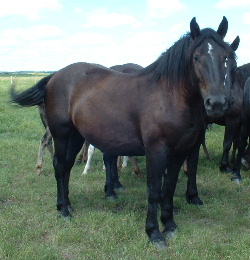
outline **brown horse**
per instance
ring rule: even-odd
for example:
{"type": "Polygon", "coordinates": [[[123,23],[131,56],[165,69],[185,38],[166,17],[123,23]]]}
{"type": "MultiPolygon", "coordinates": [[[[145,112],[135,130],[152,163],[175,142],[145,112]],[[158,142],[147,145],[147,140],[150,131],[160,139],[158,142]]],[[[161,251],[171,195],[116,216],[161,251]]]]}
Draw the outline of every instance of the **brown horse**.
{"type": "MultiPolygon", "coordinates": [[[[42,166],[45,152],[46,148],[47,148],[52,158],[53,158],[54,154],[53,143],[52,136],[48,126],[48,122],[45,109],[45,104],[43,103],[38,106],[38,107],[41,120],[46,130],[40,142],[36,167],[38,175],[42,174],[42,166]]],[[[117,65],[110,67],[112,69],[120,72],[127,73],[133,73],[143,69],[143,67],[137,64],[131,63],[126,63],[128,64],[117,65]]],[[[77,161],[77,165],[78,164],[82,163],[82,161],[87,161],[88,150],[89,144],[87,141],[85,141],[79,157],[77,161]]],[[[139,175],[141,174],[140,169],[135,159],[134,158],[130,158],[132,163],[134,167],[134,172],[139,175]]]]}
{"type": "MultiPolygon", "coordinates": [[[[239,183],[242,179],[240,172],[241,168],[241,161],[244,155],[245,150],[250,136],[250,78],[249,76],[245,83],[244,87],[243,104],[242,108],[243,107],[241,115],[241,119],[242,123],[241,127],[239,145],[236,160],[233,171],[233,175],[232,180],[239,183]]],[[[248,152],[249,154],[249,149],[248,152]]]]}
{"type": "Polygon", "coordinates": [[[234,100],[232,104],[228,109],[223,117],[216,119],[210,119],[209,122],[215,123],[219,125],[225,126],[225,131],[223,145],[223,152],[222,157],[220,163],[220,170],[224,172],[229,173],[233,171],[230,165],[229,160],[229,154],[233,141],[234,143],[234,148],[232,154],[231,161],[234,165],[235,159],[235,150],[237,149],[241,126],[241,115],[243,108],[243,92],[245,83],[247,79],[250,75],[250,63],[237,67],[234,74],[234,83],[232,89],[231,95],[234,100]]]}
{"type": "Polygon", "coordinates": [[[227,77],[236,66],[235,54],[232,49],[223,39],[227,32],[228,26],[228,20],[224,17],[217,31],[209,28],[201,30],[194,17],[190,23],[190,32],[182,37],[153,63],[136,74],[125,74],[97,65],[82,62],[70,65],[57,72],[52,76],[39,82],[31,88],[19,94],[12,87],[12,101],[23,106],[38,105],[45,101],[49,127],[53,137],[55,150],[54,163],[55,175],[57,183],[57,209],[65,217],[70,216],[69,183],[70,172],[77,154],[80,150],[85,139],[103,152],[103,157],[106,168],[106,176],[105,191],[107,197],[117,198],[113,189],[123,187],[118,179],[117,168],[117,155],[135,156],[146,155],[148,198],[148,209],[146,223],[146,231],[151,241],[161,248],[167,246],[164,234],[171,234],[177,227],[173,218],[173,197],[180,168],[188,154],[196,147],[204,127],[202,108],[204,106],[208,115],[212,117],[221,117],[227,109],[230,99],[231,77],[227,77]],[[164,233],[160,233],[157,214],[159,204],[161,208],[161,218],[164,228],[164,233]]]}

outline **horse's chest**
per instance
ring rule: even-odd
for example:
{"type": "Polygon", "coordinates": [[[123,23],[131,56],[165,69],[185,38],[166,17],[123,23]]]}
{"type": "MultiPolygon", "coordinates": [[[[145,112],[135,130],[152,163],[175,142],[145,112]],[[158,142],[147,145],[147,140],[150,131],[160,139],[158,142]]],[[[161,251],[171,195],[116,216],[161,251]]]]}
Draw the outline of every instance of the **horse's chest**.
{"type": "Polygon", "coordinates": [[[183,121],[183,123],[178,125],[174,125],[170,134],[170,137],[168,141],[169,146],[175,151],[184,150],[191,148],[197,141],[202,126],[200,118],[196,117],[194,120],[190,121],[183,121]]]}

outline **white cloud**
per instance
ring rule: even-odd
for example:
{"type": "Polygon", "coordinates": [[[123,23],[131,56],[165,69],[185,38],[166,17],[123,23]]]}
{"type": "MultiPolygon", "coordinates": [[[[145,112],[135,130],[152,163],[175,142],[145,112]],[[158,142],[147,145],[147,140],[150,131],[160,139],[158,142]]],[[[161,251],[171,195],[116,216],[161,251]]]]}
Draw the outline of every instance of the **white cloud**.
{"type": "Polygon", "coordinates": [[[40,1],[28,0],[0,0],[0,7],[1,5],[0,12],[0,17],[11,15],[21,15],[26,16],[33,19],[38,18],[39,14],[39,11],[43,9],[56,9],[61,8],[61,5],[59,4],[59,0],[44,0],[40,1]]]}
{"type": "Polygon", "coordinates": [[[246,24],[250,24],[250,12],[246,13],[245,13],[243,17],[243,23],[246,24]]]}
{"type": "Polygon", "coordinates": [[[179,0],[170,1],[168,0],[147,0],[147,4],[149,9],[149,13],[150,17],[159,17],[164,18],[168,16],[170,14],[184,9],[187,7],[179,0]]]}
{"type": "Polygon", "coordinates": [[[89,27],[93,26],[105,28],[110,28],[118,26],[125,25],[137,24],[137,21],[133,16],[125,14],[115,13],[107,13],[106,11],[100,10],[98,10],[88,16],[87,19],[87,23],[85,26],[85,27],[89,27]]]}
{"type": "Polygon", "coordinates": [[[55,37],[61,34],[62,32],[60,29],[55,26],[47,25],[41,25],[39,26],[35,26],[28,28],[25,29],[21,28],[17,28],[15,29],[11,28],[6,30],[2,33],[2,38],[16,39],[16,40],[20,39],[29,40],[36,40],[49,37],[55,37]]]}
{"type": "Polygon", "coordinates": [[[250,1],[248,0],[221,0],[215,4],[219,8],[223,9],[227,9],[237,7],[243,7],[250,6],[250,1]]]}
{"type": "Polygon", "coordinates": [[[83,11],[83,9],[78,7],[73,10],[75,13],[82,13],[83,11]]]}
{"type": "MultiPolygon", "coordinates": [[[[101,45],[109,43],[113,41],[113,39],[111,36],[104,34],[92,32],[79,32],[81,33],[77,33],[71,36],[67,39],[68,44],[79,45],[83,46],[90,45],[90,46],[97,45],[101,45]]],[[[89,49],[89,46],[88,47],[89,49]]]]}
{"type": "Polygon", "coordinates": [[[238,61],[237,62],[238,66],[245,64],[250,62],[249,49],[249,44],[248,44],[250,41],[250,35],[248,34],[241,34],[240,37],[240,44],[238,50],[237,49],[236,53],[238,57],[238,61]]]}

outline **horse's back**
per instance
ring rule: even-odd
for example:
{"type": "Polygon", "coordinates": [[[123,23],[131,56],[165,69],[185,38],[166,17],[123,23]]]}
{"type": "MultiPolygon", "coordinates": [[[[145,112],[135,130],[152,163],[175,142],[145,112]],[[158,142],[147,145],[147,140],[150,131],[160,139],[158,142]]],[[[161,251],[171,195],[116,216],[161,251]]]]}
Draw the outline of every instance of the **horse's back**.
{"type": "Polygon", "coordinates": [[[88,87],[89,88],[93,85],[93,81],[101,80],[106,77],[109,73],[108,71],[109,69],[102,66],[83,62],[79,62],[70,65],[62,69],[55,73],[48,83],[46,89],[46,97],[45,99],[46,111],[50,128],[53,131],[54,126],[61,125],[65,125],[70,123],[69,112],[70,108],[70,104],[75,102],[73,98],[75,97],[81,98],[82,93],[86,92],[88,87]],[[83,81],[86,84],[82,84],[83,81]]]}
{"type": "Polygon", "coordinates": [[[117,65],[110,67],[111,69],[124,73],[134,73],[139,71],[144,68],[143,67],[137,64],[131,63],[126,63],[128,64],[118,65],[117,65]]]}
{"type": "Polygon", "coordinates": [[[98,65],[86,63],[75,63],[57,72],[48,84],[47,88],[46,109],[49,115],[50,127],[57,126],[55,131],[59,132],[59,125],[69,127],[73,123],[74,127],[80,132],[83,137],[102,150],[106,147],[111,150],[132,150],[128,155],[143,154],[142,142],[139,134],[138,123],[136,113],[136,86],[137,78],[128,74],[120,73],[108,68],[98,65]],[[97,140],[103,140],[99,145],[97,140]]]}
{"type": "Polygon", "coordinates": [[[97,83],[102,81],[110,75],[113,71],[105,67],[100,65],[82,62],[78,62],[70,65],[56,72],[47,85],[46,94],[46,109],[48,112],[48,114],[53,113],[53,111],[62,110],[69,110],[70,103],[72,103],[72,99],[77,99],[81,98],[82,93],[86,93],[88,89],[95,87],[97,83]]]}

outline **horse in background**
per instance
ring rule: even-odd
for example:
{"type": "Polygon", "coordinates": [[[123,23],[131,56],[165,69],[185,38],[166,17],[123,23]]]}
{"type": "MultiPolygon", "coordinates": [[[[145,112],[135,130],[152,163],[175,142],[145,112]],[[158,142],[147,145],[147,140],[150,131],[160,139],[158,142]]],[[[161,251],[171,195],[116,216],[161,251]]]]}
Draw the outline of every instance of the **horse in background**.
{"type": "MultiPolygon", "coordinates": [[[[83,175],[88,174],[88,173],[90,169],[93,156],[95,151],[95,147],[93,145],[89,144],[87,146],[89,145],[88,150],[84,146],[77,161],[79,165],[84,158],[87,158],[86,163],[84,169],[82,173],[83,175]],[[87,156],[85,155],[86,153],[86,149],[87,151],[87,156]]],[[[127,167],[128,161],[129,158],[134,169],[134,172],[136,175],[141,177],[143,175],[137,163],[135,158],[130,156],[124,156],[123,161],[123,163],[121,163],[121,158],[119,155],[117,163],[118,170],[119,169],[127,167]]],[[[121,65],[117,65],[110,67],[110,68],[116,71],[124,73],[133,73],[143,69],[143,67],[137,64],[132,63],[129,63],[121,65]]],[[[105,169],[105,165],[103,168],[105,169]]]]}
{"type": "MultiPolygon", "coordinates": [[[[42,138],[39,147],[38,156],[36,166],[37,172],[39,176],[42,172],[42,166],[44,158],[46,148],[47,148],[53,160],[54,153],[52,136],[48,126],[48,122],[45,109],[45,104],[43,103],[38,106],[38,107],[41,120],[45,128],[45,133],[42,138]]],[[[85,141],[76,164],[81,164],[83,160],[86,164],[83,171],[83,174],[87,174],[90,168],[91,163],[94,153],[95,148],[88,143],[90,142],[85,141]]],[[[138,64],[130,63],[120,65],[116,65],[109,68],[124,73],[134,73],[144,68],[138,64]]],[[[134,173],[139,176],[141,176],[141,172],[139,167],[134,157],[130,157],[131,162],[134,168],[134,173]]],[[[118,164],[119,168],[123,167],[127,167],[127,163],[128,159],[125,157],[121,167],[121,161],[119,157],[118,164]]]]}
{"type": "MultiPolygon", "coordinates": [[[[236,66],[235,54],[231,47],[223,41],[228,29],[228,20],[224,17],[216,32],[209,28],[201,30],[194,17],[190,23],[190,32],[182,37],[176,42],[153,63],[140,71],[132,74],[120,73],[102,66],[86,63],[76,63],[63,68],[52,76],[21,93],[11,90],[12,101],[22,106],[38,105],[45,102],[49,128],[53,137],[55,150],[54,162],[55,176],[57,183],[57,209],[63,217],[70,217],[71,205],[69,198],[69,181],[71,169],[85,139],[102,151],[106,170],[105,192],[107,197],[115,199],[116,195],[114,189],[123,187],[118,178],[117,167],[117,159],[119,155],[135,156],[146,155],[147,172],[148,208],[146,222],[146,232],[151,242],[160,248],[167,248],[166,241],[164,234],[172,234],[177,227],[173,217],[173,198],[180,169],[185,159],[192,154],[198,159],[197,149],[200,145],[204,127],[202,110],[204,106],[209,117],[221,117],[227,109],[230,102],[231,77],[232,71],[236,66]],[[157,215],[159,205],[161,209],[161,220],[164,230],[160,233],[157,215]]],[[[190,196],[197,196],[197,191],[192,186],[188,191],[190,196]]]]}
{"type": "MultiPolygon", "coordinates": [[[[95,147],[87,142],[87,146],[85,141],[82,149],[80,153],[80,156],[77,161],[78,165],[83,159],[79,159],[86,157],[84,156],[85,152],[87,154],[86,159],[87,157],[86,162],[82,175],[85,175],[89,173],[91,166],[91,165],[95,150],[95,147]]],[[[137,162],[133,156],[123,156],[123,162],[121,162],[121,156],[119,156],[117,161],[117,165],[118,171],[121,171],[121,168],[126,168],[128,164],[128,162],[129,158],[134,169],[134,175],[135,173],[138,177],[142,177],[143,176],[137,162]]],[[[105,165],[103,165],[103,169],[105,170],[105,165]]]]}
{"type": "Polygon", "coordinates": [[[239,183],[242,179],[242,177],[240,173],[241,167],[241,162],[243,158],[248,142],[248,140],[250,136],[250,78],[249,76],[245,83],[244,88],[243,103],[241,117],[242,123],[240,132],[238,150],[234,167],[232,180],[239,183]]]}
{"type": "MultiPolygon", "coordinates": [[[[238,146],[239,139],[242,120],[241,116],[243,108],[243,98],[244,86],[247,79],[250,75],[250,63],[237,67],[234,73],[234,83],[232,89],[231,96],[233,97],[233,101],[223,117],[215,119],[208,119],[209,123],[215,123],[222,126],[225,126],[225,129],[223,145],[223,153],[220,162],[220,170],[227,173],[231,173],[233,171],[235,160],[235,152],[238,146]],[[233,148],[232,155],[230,160],[233,165],[231,168],[229,161],[229,153],[233,143],[234,143],[233,148]]],[[[239,44],[236,41],[236,45],[234,48],[239,44]]]]}

